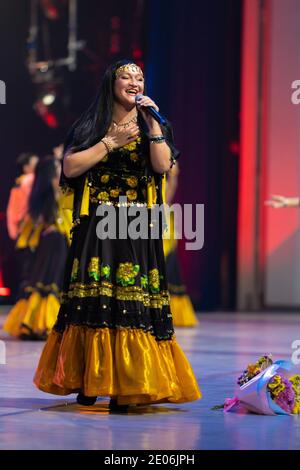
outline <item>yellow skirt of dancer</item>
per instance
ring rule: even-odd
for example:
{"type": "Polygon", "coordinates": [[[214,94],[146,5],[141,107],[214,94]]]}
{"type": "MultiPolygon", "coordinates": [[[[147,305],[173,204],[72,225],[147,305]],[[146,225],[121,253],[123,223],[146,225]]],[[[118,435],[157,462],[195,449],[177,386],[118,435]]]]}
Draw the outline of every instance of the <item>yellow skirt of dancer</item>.
{"type": "Polygon", "coordinates": [[[11,310],[4,324],[3,329],[6,332],[15,337],[32,332],[38,335],[42,335],[51,330],[56,320],[60,305],[59,301],[55,295],[51,294],[43,298],[40,293],[35,292],[30,295],[28,299],[20,299],[11,310]]]}
{"type": "Polygon", "coordinates": [[[35,226],[29,216],[25,222],[16,245],[17,249],[27,249],[31,251],[28,278],[20,297],[9,313],[3,327],[4,331],[15,337],[26,336],[30,339],[44,339],[54,326],[59,310],[60,304],[59,300],[68,248],[68,242],[71,224],[70,211],[59,210],[57,222],[50,227],[40,223],[35,226]]]}
{"type": "Polygon", "coordinates": [[[172,314],[173,319],[173,323],[175,327],[193,327],[197,326],[198,322],[194,309],[194,308],[189,296],[185,294],[181,295],[177,295],[172,293],[172,288],[169,284],[170,298],[170,306],[172,314]]]}
{"type": "Polygon", "coordinates": [[[188,360],[174,338],[166,341],[158,341],[148,332],[136,329],[118,329],[100,328],[96,329],[80,326],[69,325],[63,333],[52,331],[44,349],[33,381],[39,389],[52,394],[65,395],[81,391],[87,396],[116,396],[119,404],[156,403],[164,402],[181,403],[199,399],[201,395],[197,382],[188,360]]]}

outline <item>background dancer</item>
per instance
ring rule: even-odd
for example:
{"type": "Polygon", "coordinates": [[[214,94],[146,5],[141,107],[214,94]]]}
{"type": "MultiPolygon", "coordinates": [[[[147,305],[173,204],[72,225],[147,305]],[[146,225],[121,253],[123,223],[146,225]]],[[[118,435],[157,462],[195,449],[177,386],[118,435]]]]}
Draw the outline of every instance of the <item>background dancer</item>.
{"type": "MultiPolygon", "coordinates": [[[[186,287],[182,280],[178,250],[177,240],[175,236],[174,218],[171,212],[169,223],[169,231],[168,238],[164,239],[164,251],[166,258],[166,268],[168,283],[168,287],[170,295],[170,303],[173,320],[173,325],[176,327],[191,327],[196,326],[198,322],[193,305],[189,296],[186,291],[186,287]]],[[[167,175],[166,194],[166,203],[171,205],[178,185],[179,166],[177,162],[169,171],[167,175]]]]}
{"type": "Polygon", "coordinates": [[[61,207],[59,184],[60,170],[60,164],[52,157],[46,157],[45,159],[41,159],[36,168],[36,173],[29,201],[29,212],[23,223],[16,245],[17,249],[28,249],[33,253],[30,260],[28,279],[22,289],[19,300],[11,310],[3,326],[4,331],[21,339],[36,340],[45,339],[56,319],[59,308],[59,294],[62,288],[63,272],[67,254],[70,223],[61,207]]]}

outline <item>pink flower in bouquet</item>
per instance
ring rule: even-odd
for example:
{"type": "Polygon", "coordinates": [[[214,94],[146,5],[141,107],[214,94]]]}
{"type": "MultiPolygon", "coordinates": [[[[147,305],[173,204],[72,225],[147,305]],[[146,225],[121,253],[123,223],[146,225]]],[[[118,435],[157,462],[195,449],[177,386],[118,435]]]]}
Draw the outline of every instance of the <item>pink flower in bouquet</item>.
{"type": "Polygon", "coordinates": [[[278,374],[276,375],[270,380],[267,388],[270,391],[271,397],[275,402],[279,406],[288,413],[292,413],[295,405],[295,393],[291,381],[284,377],[278,374]]]}
{"type": "Polygon", "coordinates": [[[239,404],[240,402],[238,398],[236,397],[232,398],[226,398],[224,404],[224,411],[228,411],[233,407],[239,404]]]}

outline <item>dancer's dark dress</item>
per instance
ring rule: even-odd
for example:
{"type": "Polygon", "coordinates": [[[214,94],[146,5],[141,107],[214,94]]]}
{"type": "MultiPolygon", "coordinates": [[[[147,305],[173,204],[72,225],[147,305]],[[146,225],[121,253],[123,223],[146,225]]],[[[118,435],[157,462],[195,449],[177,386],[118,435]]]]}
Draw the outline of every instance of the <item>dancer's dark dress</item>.
{"type": "Polygon", "coordinates": [[[17,249],[28,252],[26,256],[26,278],[24,277],[18,300],[9,313],[3,326],[4,331],[15,337],[31,340],[44,340],[51,331],[55,323],[60,306],[60,296],[63,285],[64,268],[66,263],[71,224],[70,214],[62,209],[58,200],[58,208],[55,220],[51,225],[41,222],[35,224],[29,215],[25,220],[16,244],[17,249]]]}
{"type": "Polygon", "coordinates": [[[168,282],[168,288],[170,295],[170,304],[173,320],[173,325],[176,327],[195,327],[198,323],[194,308],[189,296],[186,291],[186,287],[182,280],[181,271],[179,261],[179,257],[177,249],[177,245],[175,240],[170,240],[168,244],[173,246],[166,256],[166,270],[168,282]]]}
{"type": "MultiPolygon", "coordinates": [[[[80,199],[81,213],[80,221],[76,220],[71,247],[66,269],[62,304],[57,321],[43,351],[35,377],[35,384],[43,391],[62,395],[81,391],[85,396],[115,396],[120,404],[161,402],[183,402],[198,399],[201,395],[190,364],[175,340],[169,303],[162,239],[98,239],[95,228],[101,219],[95,213],[100,204],[108,207],[115,206],[117,218],[128,211],[130,207],[118,207],[119,196],[127,196],[128,204],[148,206],[149,200],[149,183],[145,177],[147,161],[140,137],[135,141],[108,155],[89,172],[85,180],[85,186],[75,190],[75,212],[80,199]]],[[[160,191],[159,182],[155,190],[160,191]]]]}

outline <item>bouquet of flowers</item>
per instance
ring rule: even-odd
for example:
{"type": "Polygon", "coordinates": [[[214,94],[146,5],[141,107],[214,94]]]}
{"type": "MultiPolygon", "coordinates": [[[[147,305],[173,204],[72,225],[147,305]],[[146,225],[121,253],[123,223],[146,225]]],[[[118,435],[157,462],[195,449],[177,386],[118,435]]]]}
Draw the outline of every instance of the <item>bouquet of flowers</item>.
{"type": "Polygon", "coordinates": [[[264,355],[254,364],[249,364],[237,381],[237,386],[235,398],[227,398],[223,406],[225,412],[232,411],[238,407],[242,408],[255,413],[268,415],[287,414],[296,414],[300,413],[300,375],[296,374],[292,374],[293,364],[288,361],[280,360],[273,363],[271,355],[264,355]]]}

